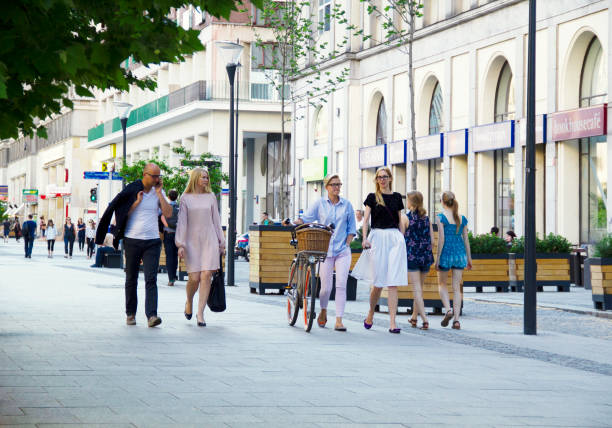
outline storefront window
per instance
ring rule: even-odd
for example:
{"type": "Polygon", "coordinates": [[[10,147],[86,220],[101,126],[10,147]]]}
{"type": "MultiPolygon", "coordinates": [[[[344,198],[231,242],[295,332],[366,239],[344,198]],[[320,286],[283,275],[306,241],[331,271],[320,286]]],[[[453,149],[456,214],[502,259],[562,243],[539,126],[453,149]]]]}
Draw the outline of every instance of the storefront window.
{"type": "MultiPolygon", "coordinates": [[[[501,236],[503,236],[507,230],[514,230],[515,222],[514,197],[515,193],[515,182],[514,153],[513,149],[495,150],[495,226],[499,227],[501,236]]],[[[502,68],[498,82],[495,101],[495,122],[501,122],[514,119],[515,113],[515,108],[513,78],[508,62],[505,62],[502,68]]]]}
{"type": "MultiPolygon", "coordinates": [[[[607,143],[605,135],[596,137],[580,139],[580,242],[595,242],[599,240],[607,233],[607,179],[608,175],[607,154],[607,143]]],[[[597,38],[593,38],[585,56],[581,78],[580,95],[580,107],[586,107],[603,103],[607,94],[607,83],[601,44],[597,38]]]]}
{"type": "Polygon", "coordinates": [[[381,99],[377,115],[376,136],[376,145],[385,144],[387,141],[386,125],[387,121],[387,116],[384,101],[384,99],[381,99]]]}
{"type": "MultiPolygon", "coordinates": [[[[432,220],[441,210],[441,205],[440,198],[442,191],[442,181],[443,159],[433,159],[428,161],[428,173],[429,177],[428,182],[429,183],[428,196],[429,205],[428,212],[432,220]]],[[[429,135],[434,135],[443,132],[443,103],[442,92],[439,83],[436,83],[432,95],[429,114],[429,135]]]]}
{"type": "Polygon", "coordinates": [[[281,145],[280,134],[268,134],[267,148],[266,205],[266,210],[272,219],[283,219],[288,215],[289,201],[289,191],[287,177],[291,172],[290,155],[290,136],[285,135],[285,143],[281,145]]]}
{"type": "Polygon", "coordinates": [[[327,143],[328,137],[328,120],[327,107],[325,103],[323,106],[319,107],[316,114],[315,127],[314,138],[313,145],[317,145],[327,143]]]}

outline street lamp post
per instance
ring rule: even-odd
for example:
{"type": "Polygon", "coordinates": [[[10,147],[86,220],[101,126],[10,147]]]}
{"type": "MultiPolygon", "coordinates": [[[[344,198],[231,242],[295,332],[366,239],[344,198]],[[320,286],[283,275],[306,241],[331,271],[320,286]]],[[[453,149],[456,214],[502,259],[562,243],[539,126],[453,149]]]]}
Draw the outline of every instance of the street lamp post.
{"type": "Polygon", "coordinates": [[[227,286],[235,286],[234,273],[234,250],[236,235],[236,183],[235,179],[236,171],[235,129],[234,92],[235,89],[234,84],[236,70],[239,64],[239,58],[244,46],[239,44],[227,41],[217,41],[216,45],[219,49],[219,53],[225,61],[230,85],[230,112],[229,129],[230,133],[229,150],[229,213],[227,255],[227,286]]]}
{"type": "MultiPolygon", "coordinates": [[[[133,105],[125,102],[113,102],[117,115],[119,116],[122,128],[123,136],[123,145],[122,166],[125,167],[126,165],[126,131],[128,118],[133,105]]],[[[126,185],[126,181],[125,178],[122,178],[122,189],[124,189],[126,185]]]]}
{"type": "Polygon", "coordinates": [[[536,45],[535,41],[536,21],[536,0],[529,0],[528,50],[527,91],[527,131],[526,140],[525,197],[526,201],[525,214],[525,248],[524,279],[525,283],[524,290],[524,335],[535,335],[537,331],[537,312],[536,255],[535,198],[535,71],[535,55],[536,45]]]}

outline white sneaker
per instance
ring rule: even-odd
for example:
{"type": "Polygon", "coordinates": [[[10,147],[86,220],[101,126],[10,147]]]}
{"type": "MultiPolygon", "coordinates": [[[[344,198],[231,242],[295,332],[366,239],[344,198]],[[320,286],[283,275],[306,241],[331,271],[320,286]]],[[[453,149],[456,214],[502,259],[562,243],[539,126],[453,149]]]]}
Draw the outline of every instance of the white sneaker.
{"type": "Polygon", "coordinates": [[[67,256],[65,253],[64,258],[68,258],[68,254],[67,256]]]}

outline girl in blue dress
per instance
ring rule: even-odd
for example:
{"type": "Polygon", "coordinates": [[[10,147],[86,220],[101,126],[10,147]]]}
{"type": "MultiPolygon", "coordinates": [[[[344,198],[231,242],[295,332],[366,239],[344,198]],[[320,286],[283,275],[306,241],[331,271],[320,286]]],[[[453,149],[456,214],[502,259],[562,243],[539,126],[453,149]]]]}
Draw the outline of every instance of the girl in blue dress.
{"type": "Polygon", "coordinates": [[[423,293],[423,284],[433,262],[432,246],[433,238],[433,228],[426,211],[423,207],[423,196],[421,192],[415,191],[407,193],[407,200],[408,210],[406,215],[402,215],[402,219],[407,253],[407,260],[408,278],[413,287],[413,312],[410,321],[412,327],[417,328],[417,316],[420,314],[422,321],[422,329],[427,331],[429,324],[424,306],[423,293]]]}
{"type": "Polygon", "coordinates": [[[467,219],[463,216],[459,217],[457,201],[454,194],[448,190],[442,194],[441,200],[443,212],[439,214],[437,219],[438,231],[438,248],[436,262],[436,267],[438,271],[439,289],[440,296],[446,312],[441,324],[445,328],[449,322],[453,317],[452,329],[460,329],[459,317],[462,303],[461,286],[462,275],[465,268],[471,270],[472,262],[467,230],[467,219]],[[452,271],[452,286],[454,295],[453,304],[453,310],[451,310],[447,284],[449,271],[452,271]]]}

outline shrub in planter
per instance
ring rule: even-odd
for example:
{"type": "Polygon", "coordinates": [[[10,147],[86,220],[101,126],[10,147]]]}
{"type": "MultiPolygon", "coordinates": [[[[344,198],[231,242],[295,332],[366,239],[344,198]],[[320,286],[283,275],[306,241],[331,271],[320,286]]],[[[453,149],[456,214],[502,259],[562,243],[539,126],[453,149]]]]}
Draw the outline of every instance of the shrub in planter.
{"type": "Polygon", "coordinates": [[[504,254],[508,252],[507,244],[504,239],[490,234],[474,235],[470,232],[468,236],[471,252],[473,254],[504,254]]]}
{"type": "Polygon", "coordinates": [[[612,234],[610,234],[601,239],[594,247],[594,257],[612,258],[612,234]]]}
{"type": "Polygon", "coordinates": [[[612,310],[612,235],[607,235],[595,245],[594,257],[589,260],[590,277],[594,307],[597,309],[612,310]]]}
{"type": "Polygon", "coordinates": [[[508,291],[509,283],[508,248],[507,243],[501,238],[490,234],[474,235],[470,232],[468,235],[468,239],[472,256],[472,270],[465,270],[463,276],[463,283],[464,287],[475,287],[477,292],[482,292],[485,286],[495,286],[497,291],[508,291]]]}

